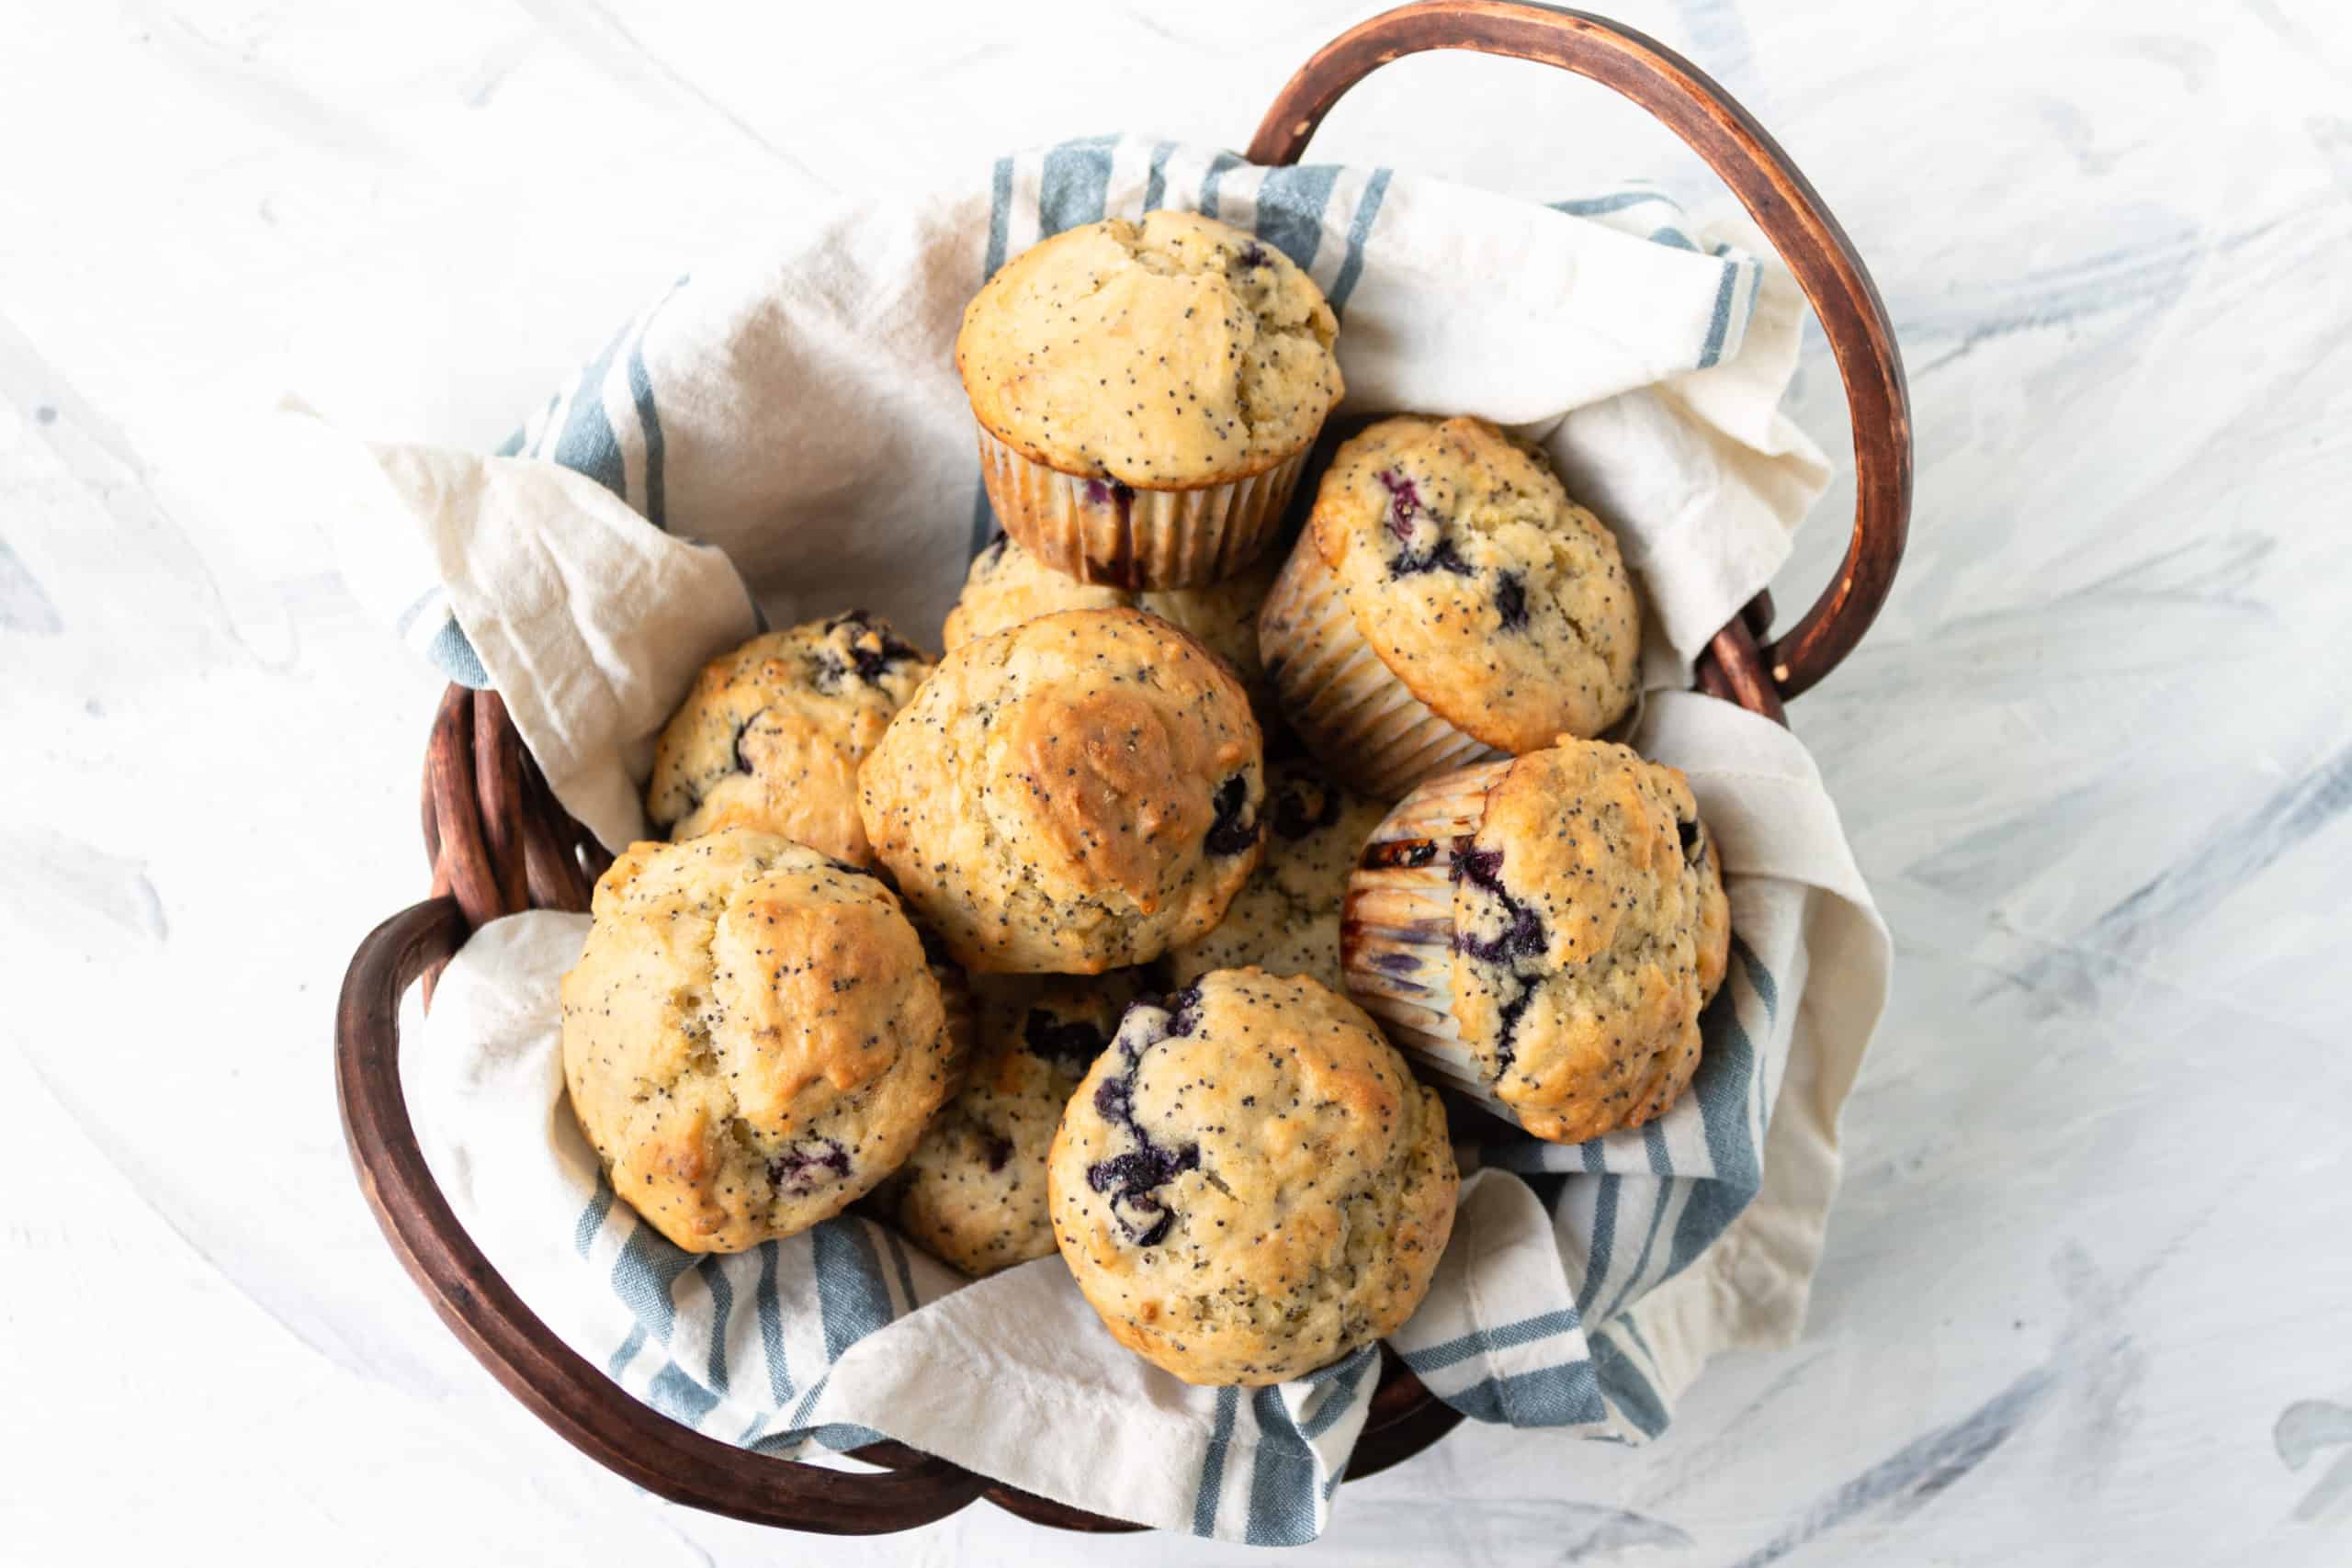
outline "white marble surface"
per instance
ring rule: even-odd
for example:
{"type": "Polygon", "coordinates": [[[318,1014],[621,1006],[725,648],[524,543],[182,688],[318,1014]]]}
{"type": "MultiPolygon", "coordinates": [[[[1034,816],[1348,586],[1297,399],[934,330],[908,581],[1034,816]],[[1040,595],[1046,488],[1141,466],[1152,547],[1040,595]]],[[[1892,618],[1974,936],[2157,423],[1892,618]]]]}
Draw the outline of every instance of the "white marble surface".
{"type": "MultiPolygon", "coordinates": [[[[2336,0],[2199,3],[1633,0],[1618,8],[1719,73],[1808,169],[1876,270],[1910,360],[1921,459],[1913,547],[1891,607],[1858,657],[1793,713],[1833,786],[1900,947],[1895,1001],[1848,1119],[1851,1167],[1803,1347],[1719,1361],[1658,1445],[1631,1451],[1467,1429],[1424,1460],[1350,1488],[1317,1561],[2337,1564],[2352,1559],[2352,1057],[2342,1049],[2352,795],[2352,15],[2336,0]]],[[[364,620],[313,533],[255,524],[250,416],[287,391],[378,434],[490,445],[635,301],[715,245],[798,221],[829,192],[888,191],[1012,145],[1119,127],[1238,143],[1278,84],[1358,3],[828,6],[535,0],[514,3],[0,4],[0,1559],[537,1562],[1100,1562],[1102,1544],[1037,1534],[983,1506],[929,1529],[858,1546],[797,1541],[652,1503],[579,1459],[490,1383],[397,1271],[350,1180],[331,1099],[329,1008],[351,946],[421,886],[413,791],[436,680],[364,620]]],[[[1706,198],[1698,165],[1605,94],[1532,67],[1448,56],[1398,64],[1341,106],[1318,147],[1544,196],[1642,172],[1706,198]]],[[[1849,491],[1828,501],[1779,596],[1792,606],[1828,570],[1849,491]]],[[[1798,412],[1825,445],[1843,442],[1842,402],[1816,342],[1798,412]]],[[[1161,1538],[1111,1549],[1153,1562],[1233,1561],[1245,1551],[1161,1538]]]]}

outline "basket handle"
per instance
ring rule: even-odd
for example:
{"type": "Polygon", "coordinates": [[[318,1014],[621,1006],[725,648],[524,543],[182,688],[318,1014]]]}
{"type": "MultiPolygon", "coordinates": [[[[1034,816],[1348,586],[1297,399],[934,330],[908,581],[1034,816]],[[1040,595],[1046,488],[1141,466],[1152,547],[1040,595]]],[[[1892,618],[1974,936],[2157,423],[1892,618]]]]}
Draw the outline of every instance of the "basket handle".
{"type": "MultiPolygon", "coordinates": [[[[1451,48],[1540,62],[1602,84],[1645,109],[1690,147],[1734,192],[1799,280],[1822,322],[1843,378],[1853,432],[1857,497],[1854,533],[1838,576],[1794,627],[1759,650],[1776,695],[1792,698],[1830,672],[1860,641],[1886,597],[1905,546],[1911,501],[1912,438],[1906,384],[1892,327],[1868,270],[1815,189],[1763,128],[1718,85],[1679,55],[1633,28],[1587,13],[1505,0],[1421,0],[1361,22],[1326,46],[1292,77],[1267,111],[1248,150],[1251,163],[1294,164],[1329,110],[1347,90],[1380,65],[1412,53],[1451,48]]],[[[1737,617],[1715,641],[1719,658],[1750,631],[1737,617]]]]}

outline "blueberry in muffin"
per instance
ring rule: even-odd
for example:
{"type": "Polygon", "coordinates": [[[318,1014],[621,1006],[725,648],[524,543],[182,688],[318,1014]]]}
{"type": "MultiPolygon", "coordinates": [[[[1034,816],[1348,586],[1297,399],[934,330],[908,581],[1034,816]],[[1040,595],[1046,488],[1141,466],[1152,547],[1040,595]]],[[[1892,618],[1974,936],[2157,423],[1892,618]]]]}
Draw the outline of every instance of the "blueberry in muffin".
{"type": "Polygon", "coordinates": [[[1618,745],[1563,737],[1555,747],[1425,780],[1374,830],[1351,877],[1342,921],[1341,959],[1350,993],[1427,1069],[1548,1141],[1578,1142],[1654,1120],[1687,1089],[1702,1055],[1701,1013],[1721,986],[1728,961],[1729,911],[1714,850],[1683,774],[1618,745]]]}
{"type": "Polygon", "coordinates": [[[861,813],[871,847],[912,907],[965,967],[981,973],[1093,973],[1143,963],[1212,929],[1259,860],[1263,788],[1261,733],[1237,681],[1197,640],[1160,619],[1134,610],[1102,609],[1053,614],[967,643],[948,654],[892,724],[862,769],[861,813]]]}
{"type": "Polygon", "coordinates": [[[977,982],[979,1042],[963,1089],[933,1117],[910,1159],[883,1191],[888,1214],[903,1232],[924,1249],[968,1275],[980,1277],[1056,1251],[1045,1196],[1046,1155],[1066,1102],[1111,1037],[1125,1007],[1140,990],[1134,972],[1119,971],[1098,976],[982,976],[977,982]]]}
{"type": "Polygon", "coordinates": [[[1320,483],[1312,514],[1261,611],[1261,648],[1282,716],[1330,768],[1392,799],[1423,777],[1476,761],[1540,749],[1559,734],[1593,737],[1622,719],[1636,697],[1640,609],[1614,536],[1588,511],[1574,504],[1541,454],[1481,420],[1407,416],[1378,422],[1340,446],[1320,483]]]}
{"type": "Polygon", "coordinates": [[[870,858],[856,806],[857,767],[931,669],[931,661],[879,617],[855,611],[762,636],[707,664],[658,739],[645,807],[658,834],[681,840],[728,827],[748,827],[787,836],[830,855],[863,864],[870,858]]]}
{"type": "Polygon", "coordinates": [[[1050,1153],[1047,1190],[1057,1241],[1082,1292],[1118,1341],[1190,1383],[1266,1385],[1301,1375],[1396,1330],[1421,1302],[1450,1234],[1458,1179],[1442,1105],[1356,1006],[1311,979],[1246,969],[1211,972],[1172,996],[1135,1005],[1068,1105],[1050,1153]]]}
{"type": "Polygon", "coordinates": [[[898,899],[876,876],[772,834],[730,828],[681,843],[634,844],[597,881],[582,956],[561,983],[561,1055],[571,1107],[616,1191],[670,1241],[691,1252],[736,1252],[808,1229],[870,1190],[906,1158],[931,1116],[954,1089],[960,1066],[939,983],[898,899]]]}
{"type": "Polygon", "coordinates": [[[977,422],[984,483],[1000,523],[1046,565],[1084,581],[1133,588],[1199,587],[1236,574],[1269,543],[1318,430],[1344,390],[1335,354],[1337,319],[1315,284],[1280,251],[1216,220],[1162,209],[1136,221],[1109,219],[1052,235],[999,269],[967,307],[956,345],[956,363],[977,422]]]}

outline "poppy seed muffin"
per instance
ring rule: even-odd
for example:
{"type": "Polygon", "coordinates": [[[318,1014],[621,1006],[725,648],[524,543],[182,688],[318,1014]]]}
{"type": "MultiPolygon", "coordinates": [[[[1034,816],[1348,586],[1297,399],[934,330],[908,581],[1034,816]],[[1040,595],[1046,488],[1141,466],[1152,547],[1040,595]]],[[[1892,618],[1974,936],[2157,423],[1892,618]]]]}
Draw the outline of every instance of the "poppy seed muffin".
{"type": "Polygon", "coordinates": [[[1162,964],[1172,983],[1182,986],[1212,970],[1255,965],[1274,974],[1307,976],[1335,991],[1343,987],[1338,953],[1341,908],[1359,850],[1386,812],[1383,805],[1334,784],[1306,759],[1297,757],[1268,763],[1265,848],[1261,862],[1216,929],[1196,942],[1170,950],[1162,964]]]}
{"type": "Polygon", "coordinates": [[[1136,1003],[1069,1103],[1049,1156],[1049,1196],[1057,1240],[1082,1292],[1118,1341],[1190,1383],[1265,1385],[1306,1374],[1396,1330],[1421,1302],[1450,1234],[1458,1179],[1442,1105],[1357,1007],[1312,980],[1245,970],[1214,972],[1158,1004],[1136,1003]]]}
{"type": "Polygon", "coordinates": [[[1237,681],[1197,640],[1159,618],[1130,609],[1063,611],[963,645],[948,655],[895,720],[862,769],[862,819],[877,860],[960,964],[978,972],[1091,973],[1147,962],[1212,928],[1258,861],[1263,786],[1261,733],[1237,681]]]}
{"type": "Polygon", "coordinates": [[[1351,883],[1342,926],[1341,955],[1350,991],[1424,1066],[1547,1141],[1575,1143],[1645,1123],[1666,1111],[1689,1085],[1702,1055],[1701,1012],[1721,987],[1728,962],[1729,911],[1714,852],[1683,774],[1622,746],[1563,737],[1555,748],[1430,779],[1406,797],[1372,836],[1351,883]]]}
{"type": "Polygon", "coordinates": [[[868,1191],[903,1161],[959,1070],[941,995],[916,931],[877,878],[775,835],[733,828],[680,844],[636,843],[597,882],[583,953],[561,984],[563,1066],[571,1108],[617,1192],[670,1241],[690,1252],[736,1252],[809,1228],[868,1191]]]}
{"type": "Polygon", "coordinates": [[[856,612],[758,637],[706,666],[658,739],[645,804],[659,834],[680,840],[729,827],[747,827],[784,835],[828,854],[863,865],[870,859],[857,808],[857,769],[899,709],[930,671],[930,661],[877,617],[856,612]]]}
{"type": "Polygon", "coordinates": [[[1320,482],[1312,515],[1261,612],[1261,646],[1283,716],[1332,770],[1391,798],[1430,774],[1498,754],[1536,750],[1560,733],[1592,737],[1623,717],[1637,694],[1640,610],[1615,539],[1589,512],[1572,503],[1542,455],[1479,419],[1408,416],[1378,422],[1341,446],[1320,482]]]}
{"type": "Polygon", "coordinates": [[[1046,565],[1083,580],[1135,588],[1199,587],[1234,574],[1268,542],[1319,427],[1344,390],[1335,354],[1337,320],[1316,285],[1277,248],[1213,219],[1163,209],[1136,221],[1112,218],[1050,236],[1000,268],[966,309],[956,360],[978,423],[984,483],[999,522],[1046,565]]]}
{"type": "Polygon", "coordinates": [[[973,560],[957,604],[946,618],[943,637],[948,649],[1038,616],[1068,609],[1132,607],[1156,615],[1192,634],[1227,664],[1261,713],[1272,711],[1256,640],[1258,614],[1278,563],[1265,559],[1236,577],[1203,588],[1136,591],[1084,582],[1046,566],[1001,532],[973,560]]]}
{"type": "Polygon", "coordinates": [[[1069,1097],[1109,1040],[1138,987],[1131,973],[1115,972],[1100,976],[982,976],[978,982],[979,1044],[961,1090],[933,1117],[910,1157],[885,1190],[888,1212],[899,1229],[920,1247],[969,1276],[980,1277],[1056,1251],[1046,1202],[1046,1166],[1051,1140],[1069,1097]]]}

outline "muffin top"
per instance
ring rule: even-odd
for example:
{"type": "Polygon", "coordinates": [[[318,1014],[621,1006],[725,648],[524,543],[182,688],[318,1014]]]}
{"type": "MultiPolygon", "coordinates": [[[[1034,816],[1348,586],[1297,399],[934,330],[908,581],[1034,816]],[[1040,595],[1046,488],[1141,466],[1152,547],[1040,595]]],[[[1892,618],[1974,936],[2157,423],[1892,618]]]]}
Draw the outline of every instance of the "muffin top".
{"type": "Polygon", "coordinates": [[[1134,972],[1121,971],[1096,976],[983,976],[978,979],[979,1046],[962,1089],[933,1117],[910,1157],[887,1190],[890,1212],[900,1227],[917,1245],[968,1275],[978,1277],[1055,1252],[1046,1201],[1047,1150],[1066,1103],[1116,1028],[1119,1018],[1139,989],[1134,972]]]}
{"type": "Polygon", "coordinates": [[[1049,1159],[1049,1194],[1057,1244],[1088,1299],[1120,1342],[1191,1383],[1266,1385],[1311,1371],[1397,1328],[1419,1303],[1450,1234],[1457,1179],[1442,1105],[1356,1007],[1312,980],[1245,970],[1214,972],[1159,1003],[1133,1006],[1065,1111],[1049,1159]]]}
{"type": "Polygon", "coordinates": [[[706,665],[658,739],[646,800],[647,813],[660,834],[682,840],[729,827],[747,827],[784,835],[829,854],[864,865],[870,858],[857,807],[857,769],[897,712],[930,671],[930,661],[877,617],[856,612],[759,637],[706,665]]]}
{"type": "Polygon", "coordinates": [[[916,931],[889,891],[876,878],[775,835],[736,828],[679,844],[636,843],[597,882],[583,954],[561,984],[563,1069],[573,1111],[619,1194],[666,1237],[689,1252],[734,1252],[798,1232],[837,1213],[899,1166],[952,1087],[956,1063],[940,994],[916,931]]]}
{"type": "Polygon", "coordinates": [[[1722,984],[1728,958],[1729,911],[1713,851],[1683,773],[1623,746],[1563,738],[1555,747],[1516,759],[1487,792],[1485,818],[1469,842],[1453,849],[1453,1012],[1464,1040],[1527,1130],[1553,1141],[1576,1142],[1645,1122],[1664,1111],[1689,1083],[1701,1054],[1700,1013],[1722,984]]]}
{"type": "Polygon", "coordinates": [[[1635,697],[1640,636],[1639,609],[1615,539],[1589,511],[1573,504],[1542,457],[1481,420],[1405,416],[1376,423],[1340,446],[1322,481],[1300,550],[1312,549],[1337,576],[1351,617],[1381,660],[1423,704],[1479,741],[1516,754],[1542,748],[1559,733],[1593,736],[1623,717],[1635,697]]]}
{"type": "Polygon", "coordinates": [[[863,820],[876,856],[959,963],[980,972],[1093,973],[1146,961],[1211,929],[1259,859],[1263,789],[1261,733],[1237,681],[1196,639],[1162,620],[1131,609],[1062,611],[965,644],[949,653],[893,723],[861,771],[863,820]]]}
{"type": "Polygon", "coordinates": [[[1268,763],[1265,848],[1262,860],[1217,927],[1198,941],[1170,950],[1164,962],[1171,979],[1182,986],[1212,970],[1255,965],[1277,975],[1306,976],[1337,991],[1342,985],[1339,948],[1342,908],[1350,875],[1363,844],[1385,817],[1384,806],[1331,783],[1315,764],[1298,757],[1268,763]]]}
{"type": "Polygon", "coordinates": [[[1041,615],[1069,609],[1134,607],[1156,615],[1192,634],[1227,663],[1261,712],[1265,685],[1257,640],[1256,617],[1279,562],[1268,558],[1238,576],[1202,589],[1135,591],[1085,582],[1043,564],[1035,556],[1001,533],[973,560],[958,602],[946,619],[943,635],[948,649],[1041,615]]]}
{"type": "Polygon", "coordinates": [[[1181,490],[1228,483],[1269,469],[1306,447],[1343,391],[1333,347],[1337,321],[1316,285],[1279,250],[1214,219],[1157,210],[1137,222],[1112,218],[1046,238],[1001,267],[967,306],[956,347],[957,366],[978,423],[1022,455],[1069,475],[1110,479],[1147,490],[1181,490]]]}

